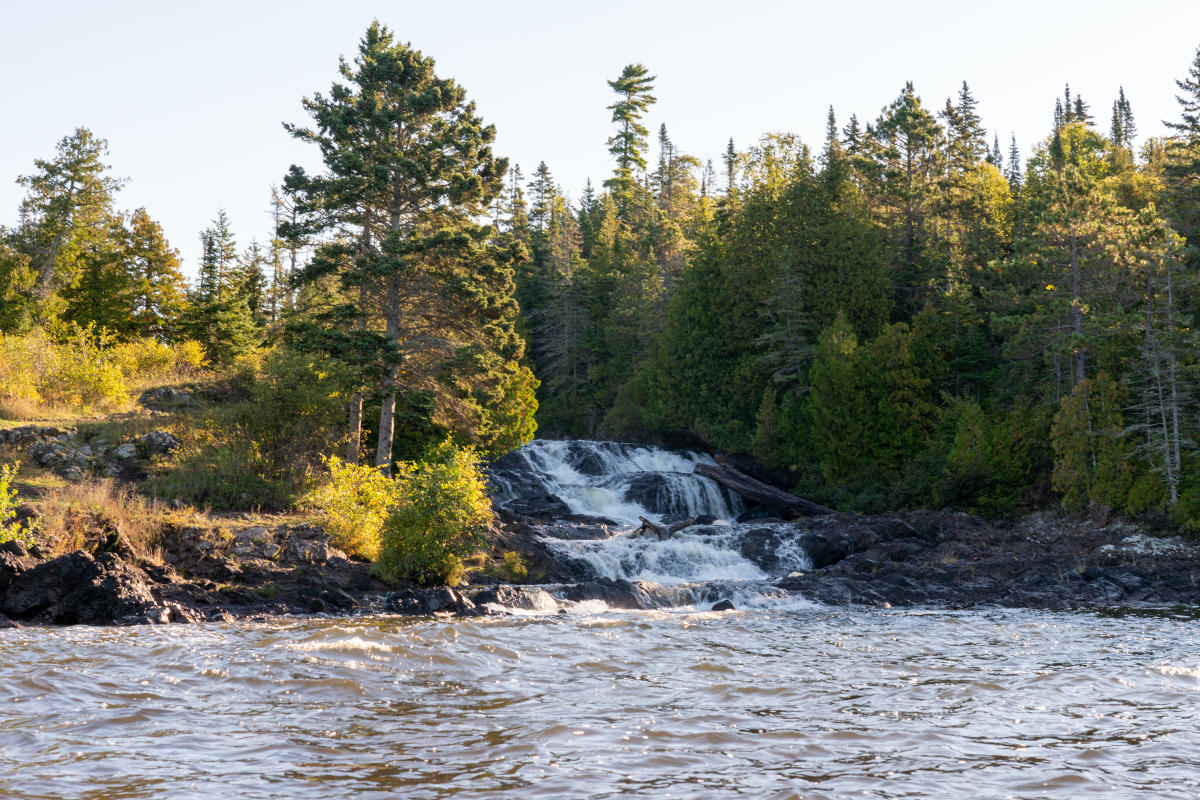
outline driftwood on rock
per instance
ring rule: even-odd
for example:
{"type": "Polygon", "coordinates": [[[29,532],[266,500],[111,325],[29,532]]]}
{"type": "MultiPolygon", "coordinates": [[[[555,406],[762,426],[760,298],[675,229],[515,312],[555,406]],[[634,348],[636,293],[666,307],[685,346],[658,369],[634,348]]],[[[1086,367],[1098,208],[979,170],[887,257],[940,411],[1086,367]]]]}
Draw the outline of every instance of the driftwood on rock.
{"type": "Polygon", "coordinates": [[[644,517],[639,517],[642,524],[634,534],[641,535],[647,531],[651,531],[656,534],[659,540],[665,540],[671,537],[675,533],[683,529],[696,524],[696,518],[691,518],[665,526],[654,523],[644,517]]]}
{"type": "Polygon", "coordinates": [[[834,510],[771,486],[741,472],[726,464],[698,464],[694,470],[695,474],[710,478],[750,502],[778,510],[784,518],[789,519],[801,516],[816,516],[834,514],[834,510]]]}

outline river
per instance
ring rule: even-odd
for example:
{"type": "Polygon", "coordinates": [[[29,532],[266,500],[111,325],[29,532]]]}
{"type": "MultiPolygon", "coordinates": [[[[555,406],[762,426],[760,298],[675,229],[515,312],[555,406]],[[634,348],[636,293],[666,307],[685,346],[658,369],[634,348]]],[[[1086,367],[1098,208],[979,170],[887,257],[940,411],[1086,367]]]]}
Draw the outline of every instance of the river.
{"type": "Polygon", "coordinates": [[[560,514],[542,529],[547,546],[594,577],[651,582],[664,607],[622,611],[594,599],[548,605],[559,612],[472,618],[431,617],[280,618],[219,624],[126,628],[71,627],[0,630],[0,796],[54,800],[138,798],[661,798],[959,798],[1200,797],[1200,630],[1195,612],[1146,609],[1102,612],[874,610],[821,606],[779,590],[772,581],[809,566],[781,523],[749,519],[740,501],[691,471],[705,456],[606,443],[534,442],[493,472],[502,502],[560,514]],[[666,541],[631,535],[640,516],[661,521],[684,515],[711,519],[666,541]],[[753,563],[746,555],[750,535],[775,543],[753,563]],[[737,611],[710,611],[714,599],[732,599],[737,611]]]}
{"type": "Polygon", "coordinates": [[[0,796],[30,798],[381,798],[674,797],[831,798],[836,797],[1073,798],[1085,796],[1195,798],[1199,787],[1200,638],[1194,617],[1176,613],[920,612],[854,611],[793,606],[740,612],[578,610],[565,615],[472,620],[298,619],[201,626],[0,630],[0,796]]]}

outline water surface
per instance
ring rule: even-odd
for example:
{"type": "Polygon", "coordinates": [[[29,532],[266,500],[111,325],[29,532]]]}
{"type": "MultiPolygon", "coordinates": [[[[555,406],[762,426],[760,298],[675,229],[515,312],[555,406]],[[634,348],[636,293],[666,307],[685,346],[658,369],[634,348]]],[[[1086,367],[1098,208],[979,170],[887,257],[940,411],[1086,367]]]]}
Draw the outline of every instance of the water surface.
{"type": "Polygon", "coordinates": [[[872,612],[809,608],[799,607],[734,612],[575,612],[566,616],[483,620],[316,619],[132,629],[74,628],[0,631],[0,796],[34,798],[522,798],[539,797],[964,798],[1197,797],[1200,792],[1200,637],[1189,615],[1006,612],[872,612]]]}

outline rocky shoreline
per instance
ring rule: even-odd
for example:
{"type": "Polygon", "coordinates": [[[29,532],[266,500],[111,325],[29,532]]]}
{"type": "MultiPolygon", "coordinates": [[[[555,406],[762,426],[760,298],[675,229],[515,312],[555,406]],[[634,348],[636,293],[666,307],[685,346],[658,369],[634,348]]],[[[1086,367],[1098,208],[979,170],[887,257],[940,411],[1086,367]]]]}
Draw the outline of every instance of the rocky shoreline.
{"type": "MultiPolygon", "coordinates": [[[[650,582],[599,577],[585,565],[558,554],[544,542],[547,528],[565,536],[609,535],[602,520],[546,520],[502,512],[493,544],[522,553],[540,586],[474,585],[459,589],[387,586],[373,577],[368,562],[347,558],[315,524],[252,526],[218,536],[196,527],[170,531],[161,565],[140,562],[114,531],[91,547],[51,559],[41,559],[14,541],[0,545],[0,628],[23,624],[96,625],[187,623],[284,615],[379,613],[473,616],[527,611],[550,614],[571,603],[598,600],[613,608],[644,609],[689,605],[727,609],[735,605],[711,586],[662,586],[650,582]]],[[[1200,606],[1200,547],[1181,539],[1152,537],[1124,521],[1104,522],[1049,513],[994,523],[962,513],[924,511],[875,516],[838,514],[786,523],[768,519],[741,538],[741,555],[773,577],[768,594],[799,597],[825,605],[874,607],[1095,609],[1122,606],[1200,606]],[[778,575],[778,554],[788,543],[802,547],[812,561],[812,569],[778,575]]],[[[687,532],[692,536],[720,535],[721,526],[700,526],[687,532]]]]}

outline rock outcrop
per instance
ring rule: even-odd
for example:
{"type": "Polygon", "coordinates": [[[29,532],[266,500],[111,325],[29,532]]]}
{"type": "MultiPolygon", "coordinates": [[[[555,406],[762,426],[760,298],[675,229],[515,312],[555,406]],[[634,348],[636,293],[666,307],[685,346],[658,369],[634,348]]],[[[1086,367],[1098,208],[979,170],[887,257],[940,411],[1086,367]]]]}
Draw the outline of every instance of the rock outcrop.
{"type": "Polygon", "coordinates": [[[35,463],[69,481],[77,482],[89,477],[98,477],[136,479],[144,476],[148,464],[156,458],[170,453],[179,448],[181,443],[177,437],[167,431],[155,431],[136,437],[112,441],[100,435],[85,440],[75,429],[64,429],[48,426],[23,426],[0,431],[0,444],[27,450],[35,463]]]}
{"type": "MultiPolygon", "coordinates": [[[[14,619],[62,624],[108,624],[139,621],[173,621],[172,610],[156,598],[145,573],[114,552],[105,552],[96,557],[81,550],[39,564],[22,572],[13,579],[4,594],[3,613],[14,619]]],[[[180,610],[174,615],[181,620],[188,617],[180,610]]]]}

